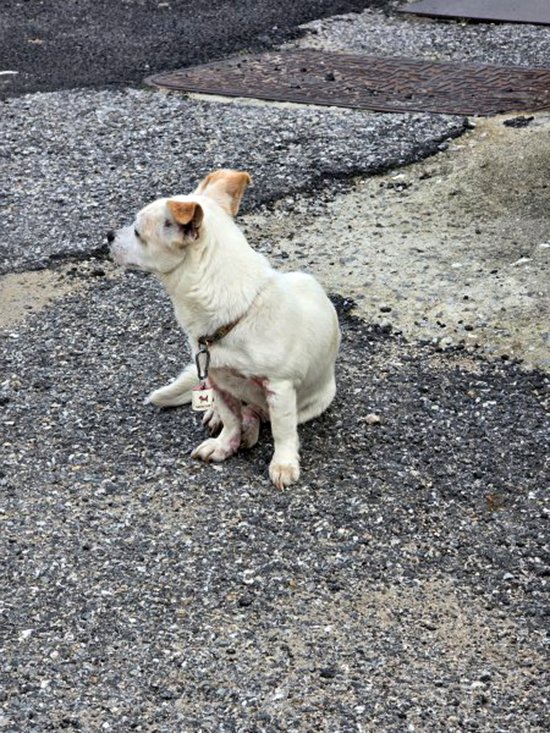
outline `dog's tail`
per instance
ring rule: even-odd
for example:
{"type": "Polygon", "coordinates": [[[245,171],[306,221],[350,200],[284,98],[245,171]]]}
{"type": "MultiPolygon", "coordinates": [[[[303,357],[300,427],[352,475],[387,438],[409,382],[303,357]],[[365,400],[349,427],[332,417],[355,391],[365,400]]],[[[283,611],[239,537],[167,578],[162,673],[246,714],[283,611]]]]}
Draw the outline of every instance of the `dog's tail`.
{"type": "Polygon", "coordinates": [[[316,417],[326,410],[333,400],[336,393],[336,386],[334,374],[334,368],[331,366],[327,373],[326,379],[322,382],[322,386],[317,388],[314,392],[303,396],[298,407],[298,418],[297,420],[299,424],[306,422],[316,417]]]}

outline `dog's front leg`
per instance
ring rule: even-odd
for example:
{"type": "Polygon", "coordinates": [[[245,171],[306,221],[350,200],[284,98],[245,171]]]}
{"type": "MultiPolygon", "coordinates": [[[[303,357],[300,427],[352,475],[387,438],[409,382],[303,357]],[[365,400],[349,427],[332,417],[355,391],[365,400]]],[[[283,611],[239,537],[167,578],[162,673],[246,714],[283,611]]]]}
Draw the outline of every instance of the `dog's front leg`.
{"type": "Polygon", "coordinates": [[[295,388],[290,381],[273,382],[269,380],[264,387],[269,410],[269,414],[274,442],[274,454],[269,469],[270,478],[277,487],[281,489],[297,481],[300,473],[299,462],[299,441],[297,429],[297,401],[295,388]]]}
{"type": "Polygon", "coordinates": [[[191,456],[207,462],[220,462],[237,452],[241,442],[242,414],[240,401],[214,385],[215,392],[215,408],[223,424],[222,432],[215,438],[210,438],[203,442],[192,452],[191,456]]]}
{"type": "Polygon", "coordinates": [[[144,403],[150,403],[162,407],[179,406],[191,402],[191,390],[198,382],[198,377],[196,367],[194,363],[190,363],[185,368],[173,382],[150,393],[144,403]]]}

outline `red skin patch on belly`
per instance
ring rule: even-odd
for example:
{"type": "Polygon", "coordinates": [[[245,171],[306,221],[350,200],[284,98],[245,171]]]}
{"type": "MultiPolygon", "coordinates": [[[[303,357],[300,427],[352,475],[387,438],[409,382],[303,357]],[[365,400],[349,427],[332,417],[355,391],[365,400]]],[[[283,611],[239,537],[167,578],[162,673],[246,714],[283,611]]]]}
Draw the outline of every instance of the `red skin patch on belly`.
{"type": "MultiPolygon", "coordinates": [[[[230,410],[235,414],[245,417],[240,410],[244,405],[240,400],[219,386],[210,375],[209,380],[212,387],[220,396],[230,410]]],[[[269,380],[264,377],[246,377],[235,370],[231,369],[230,372],[233,376],[251,384],[262,392],[267,400],[276,395],[269,387],[269,380]]],[[[246,408],[254,412],[260,420],[264,420],[268,419],[267,412],[255,403],[246,404],[246,408]]]]}

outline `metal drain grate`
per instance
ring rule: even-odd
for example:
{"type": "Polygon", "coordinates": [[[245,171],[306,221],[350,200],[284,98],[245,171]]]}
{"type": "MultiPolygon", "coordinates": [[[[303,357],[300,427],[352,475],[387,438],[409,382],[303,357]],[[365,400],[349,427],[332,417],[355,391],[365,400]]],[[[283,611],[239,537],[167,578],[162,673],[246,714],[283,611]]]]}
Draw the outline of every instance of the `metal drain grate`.
{"type": "Polygon", "coordinates": [[[471,115],[487,115],[520,110],[536,110],[550,107],[550,69],[532,69],[410,60],[401,58],[385,58],[325,52],[311,49],[301,49],[231,59],[149,77],[146,83],[165,88],[194,92],[323,105],[331,105],[381,111],[419,111],[471,115]]]}

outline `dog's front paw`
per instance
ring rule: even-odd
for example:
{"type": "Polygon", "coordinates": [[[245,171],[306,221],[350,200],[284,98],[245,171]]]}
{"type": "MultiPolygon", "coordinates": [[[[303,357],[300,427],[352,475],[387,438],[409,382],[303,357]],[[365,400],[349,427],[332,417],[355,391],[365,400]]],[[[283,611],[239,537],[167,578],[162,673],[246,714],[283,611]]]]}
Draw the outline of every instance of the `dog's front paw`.
{"type": "Polygon", "coordinates": [[[178,391],[174,388],[173,383],[152,391],[144,400],[144,404],[152,404],[161,407],[174,407],[186,404],[191,401],[191,392],[188,390],[182,391],[178,391]]]}
{"type": "Polygon", "coordinates": [[[299,463],[297,459],[283,462],[274,457],[269,468],[269,475],[274,485],[281,490],[297,481],[299,477],[300,473],[299,463]]]}
{"type": "Polygon", "coordinates": [[[201,460],[207,463],[212,462],[221,462],[225,460],[236,452],[236,449],[232,443],[227,443],[222,441],[218,438],[209,438],[192,451],[191,457],[201,460]]]}

